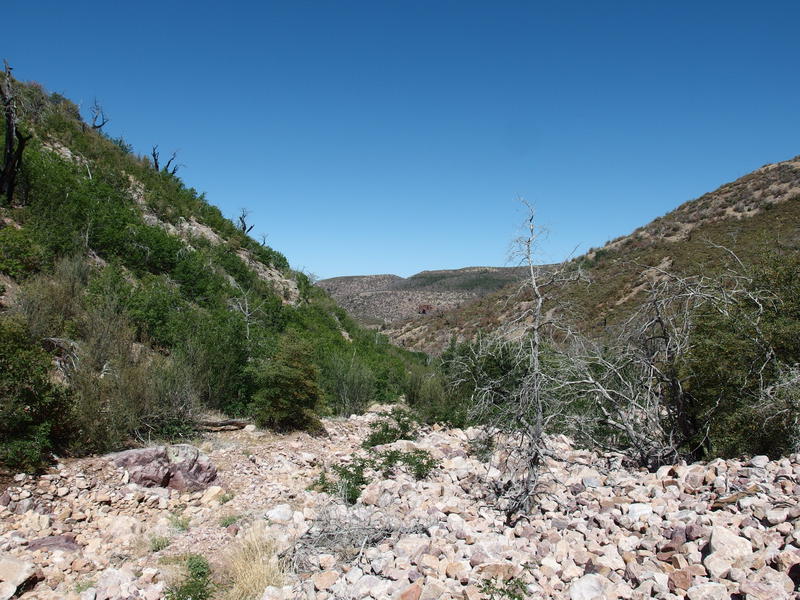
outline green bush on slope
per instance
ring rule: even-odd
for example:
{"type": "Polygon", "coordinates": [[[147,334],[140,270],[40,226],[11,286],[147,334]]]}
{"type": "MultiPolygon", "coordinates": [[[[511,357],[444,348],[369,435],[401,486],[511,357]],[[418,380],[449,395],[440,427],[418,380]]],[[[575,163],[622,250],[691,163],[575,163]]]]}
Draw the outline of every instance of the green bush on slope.
{"type": "Polygon", "coordinates": [[[58,449],[66,436],[63,417],[69,410],[69,396],[66,390],[50,381],[49,372],[51,365],[50,356],[31,341],[23,324],[18,320],[0,316],[0,462],[16,470],[33,470],[47,460],[48,453],[58,449]]]}

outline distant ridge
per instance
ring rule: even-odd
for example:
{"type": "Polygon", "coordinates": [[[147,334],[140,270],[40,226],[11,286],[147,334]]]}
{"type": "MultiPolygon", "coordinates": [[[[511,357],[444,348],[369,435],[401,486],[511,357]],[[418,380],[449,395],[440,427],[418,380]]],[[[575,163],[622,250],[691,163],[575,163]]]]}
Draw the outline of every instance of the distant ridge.
{"type": "Polygon", "coordinates": [[[322,280],[316,283],[324,289],[353,316],[365,324],[380,325],[412,317],[421,314],[431,314],[456,307],[468,301],[482,297],[524,277],[524,269],[517,267],[473,267],[444,270],[426,270],[406,278],[391,274],[337,277],[322,280]]]}

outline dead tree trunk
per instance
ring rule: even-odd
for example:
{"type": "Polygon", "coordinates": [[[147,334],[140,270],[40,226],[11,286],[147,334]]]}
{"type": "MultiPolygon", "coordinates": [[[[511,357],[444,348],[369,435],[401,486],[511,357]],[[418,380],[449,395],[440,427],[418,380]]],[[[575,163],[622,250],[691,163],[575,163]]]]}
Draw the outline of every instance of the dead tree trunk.
{"type": "Polygon", "coordinates": [[[21,164],[25,145],[30,138],[18,131],[15,99],[11,77],[11,67],[5,61],[5,70],[3,79],[0,83],[0,100],[2,100],[5,125],[5,140],[2,165],[0,172],[0,196],[5,196],[8,202],[12,200],[15,184],[16,174],[21,164]]]}

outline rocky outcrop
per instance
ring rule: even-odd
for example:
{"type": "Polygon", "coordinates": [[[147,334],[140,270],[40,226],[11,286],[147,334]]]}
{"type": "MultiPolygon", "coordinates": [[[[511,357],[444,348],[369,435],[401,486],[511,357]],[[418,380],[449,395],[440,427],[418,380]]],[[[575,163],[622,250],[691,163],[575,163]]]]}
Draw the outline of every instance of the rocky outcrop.
{"type": "Polygon", "coordinates": [[[217,477],[216,468],[207,456],[194,447],[186,444],[171,445],[129,450],[112,455],[108,458],[117,466],[124,468],[131,481],[145,487],[167,487],[182,491],[193,491],[204,488],[217,477]]]}

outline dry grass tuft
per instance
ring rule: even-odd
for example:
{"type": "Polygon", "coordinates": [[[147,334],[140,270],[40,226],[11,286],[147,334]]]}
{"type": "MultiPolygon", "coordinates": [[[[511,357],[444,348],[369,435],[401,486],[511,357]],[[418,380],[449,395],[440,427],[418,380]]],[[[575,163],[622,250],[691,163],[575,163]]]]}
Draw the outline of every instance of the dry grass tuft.
{"type": "Polygon", "coordinates": [[[284,565],[277,555],[277,547],[273,541],[260,535],[257,531],[251,531],[242,540],[235,543],[226,559],[224,566],[226,576],[232,586],[222,595],[223,600],[258,600],[267,586],[283,586],[285,581],[284,565]]]}

